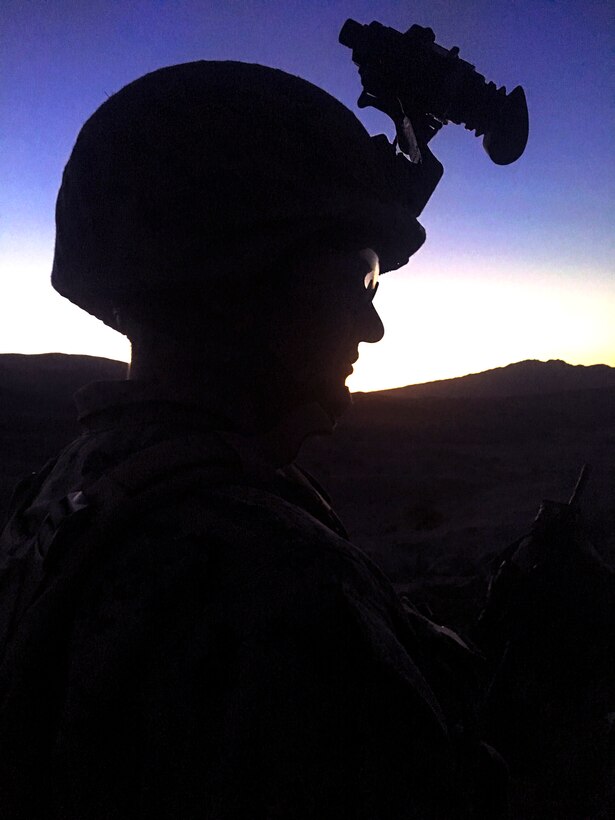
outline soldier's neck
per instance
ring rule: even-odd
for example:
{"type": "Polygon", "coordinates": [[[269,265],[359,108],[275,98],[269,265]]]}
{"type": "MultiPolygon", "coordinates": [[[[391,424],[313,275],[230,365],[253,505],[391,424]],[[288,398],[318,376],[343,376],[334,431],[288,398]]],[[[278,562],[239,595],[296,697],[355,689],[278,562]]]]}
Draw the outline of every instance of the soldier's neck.
{"type": "Polygon", "coordinates": [[[150,353],[133,345],[133,354],[128,375],[128,379],[155,385],[159,394],[168,396],[169,400],[201,406],[227,422],[227,430],[249,436],[259,435],[277,428],[296,407],[289,396],[272,385],[265,384],[245,373],[239,373],[230,365],[190,358],[168,347],[162,347],[150,353]]]}

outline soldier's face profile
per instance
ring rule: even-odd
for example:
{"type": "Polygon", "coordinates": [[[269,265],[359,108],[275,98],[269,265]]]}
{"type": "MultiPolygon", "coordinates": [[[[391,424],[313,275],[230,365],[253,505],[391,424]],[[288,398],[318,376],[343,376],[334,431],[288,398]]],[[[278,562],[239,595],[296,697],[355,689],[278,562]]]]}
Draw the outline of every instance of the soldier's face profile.
{"type": "Polygon", "coordinates": [[[349,251],[325,251],[306,254],[296,265],[286,297],[290,309],[287,317],[290,323],[286,330],[287,337],[292,339],[291,350],[294,372],[297,379],[334,418],[338,418],[351,400],[344,382],[353,371],[353,365],[359,356],[358,347],[361,342],[377,342],[384,336],[384,328],[373,302],[378,285],[379,267],[377,254],[368,247],[349,251]]]}

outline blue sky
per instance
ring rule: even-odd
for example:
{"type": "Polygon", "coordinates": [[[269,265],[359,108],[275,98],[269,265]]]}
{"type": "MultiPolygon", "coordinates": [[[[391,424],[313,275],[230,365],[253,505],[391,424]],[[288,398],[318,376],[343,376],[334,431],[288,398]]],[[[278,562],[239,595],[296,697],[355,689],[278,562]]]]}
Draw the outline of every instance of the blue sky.
{"type": "Polygon", "coordinates": [[[365,23],[374,19],[404,31],[413,23],[432,26],[441,45],[460,47],[460,55],[498,85],[524,85],[530,110],[530,138],[526,152],[516,164],[503,168],[491,164],[478,141],[461,127],[449,125],[431,144],[446,168],[444,178],[422,216],[429,241],[404,269],[384,277],[377,301],[388,333],[379,345],[364,346],[350,386],[354,389],[374,389],[472,372],[526,358],[563,358],[574,363],[615,362],[615,182],[614,5],[606,0],[530,0],[379,2],[152,2],[4,1],[0,13],[0,352],[40,352],[58,350],[128,358],[127,342],[56,295],[48,285],[54,238],[53,209],[62,171],[82,122],[112,93],[137,76],[164,65],[198,59],[240,59],[279,67],[317,83],[355,110],[372,133],[391,132],[390,122],[376,111],[355,109],[361,85],[349,51],[336,42],[340,27],[348,16],[365,23]]]}

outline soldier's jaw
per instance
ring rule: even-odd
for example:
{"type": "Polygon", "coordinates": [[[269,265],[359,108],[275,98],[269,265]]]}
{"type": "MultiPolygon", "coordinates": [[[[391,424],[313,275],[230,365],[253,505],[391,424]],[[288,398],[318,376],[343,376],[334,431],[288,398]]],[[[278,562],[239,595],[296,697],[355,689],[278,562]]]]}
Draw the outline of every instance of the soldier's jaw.
{"type": "Polygon", "coordinates": [[[333,422],[338,421],[352,403],[351,393],[345,384],[348,373],[343,374],[340,368],[340,372],[331,375],[327,378],[323,380],[316,391],[316,399],[327,413],[333,422]]]}

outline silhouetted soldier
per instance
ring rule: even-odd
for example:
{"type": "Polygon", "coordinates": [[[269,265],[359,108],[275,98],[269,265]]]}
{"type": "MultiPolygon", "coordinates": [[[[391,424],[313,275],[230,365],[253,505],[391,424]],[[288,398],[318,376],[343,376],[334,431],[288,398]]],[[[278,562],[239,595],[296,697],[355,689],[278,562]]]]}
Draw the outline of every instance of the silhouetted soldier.
{"type": "MultiPolygon", "coordinates": [[[[4,541],[0,739],[1,817],[120,818],[442,818],[499,816],[499,767],[474,735],[467,691],[473,687],[472,655],[454,634],[438,629],[399,602],[389,582],[361,551],[352,546],[321,488],[293,462],[305,437],[330,432],[350,399],[345,383],[361,341],[378,342],[384,329],[372,302],[380,273],[403,265],[425,238],[398,176],[399,159],[387,141],[371,138],[353,114],[322,90],[278,70],[231,62],[198,62],[157,70],[110,97],[83,127],[66,168],[57,204],[57,237],[52,281],[58,292],[131,338],[133,357],[128,381],[88,385],[76,396],[83,433],[17,495],[4,541]]],[[[442,170],[428,152],[425,162],[429,195],[442,170]]]]}

